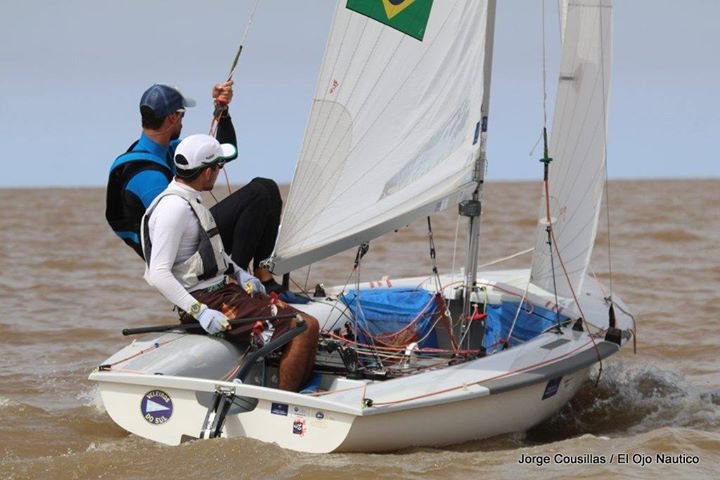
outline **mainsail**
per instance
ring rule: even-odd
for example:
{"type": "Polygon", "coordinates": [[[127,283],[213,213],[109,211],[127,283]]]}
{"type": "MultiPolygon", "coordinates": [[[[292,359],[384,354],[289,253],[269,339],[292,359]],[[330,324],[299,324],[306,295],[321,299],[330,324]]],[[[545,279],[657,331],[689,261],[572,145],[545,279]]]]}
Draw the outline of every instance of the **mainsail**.
{"type": "MultiPolygon", "coordinates": [[[[400,21],[402,15],[419,15],[413,8],[431,6],[421,41],[390,25],[348,9],[342,1],[337,6],[299,159],[284,214],[273,266],[274,273],[284,273],[368,241],[430,213],[454,206],[471,195],[476,185],[472,175],[480,144],[481,110],[488,7],[486,0],[425,1],[406,2],[407,8],[386,11],[400,21]]],[[[398,4],[382,0],[367,0],[367,4],[398,4]]]]}
{"type": "Polygon", "coordinates": [[[549,291],[556,291],[560,297],[572,297],[572,292],[581,292],[595,240],[605,177],[607,111],[611,58],[611,0],[571,0],[567,6],[558,91],[554,113],[549,153],[552,159],[549,170],[550,219],[554,233],[552,255],[548,243],[546,197],[542,199],[536,236],[531,275],[531,282],[549,291]]]}

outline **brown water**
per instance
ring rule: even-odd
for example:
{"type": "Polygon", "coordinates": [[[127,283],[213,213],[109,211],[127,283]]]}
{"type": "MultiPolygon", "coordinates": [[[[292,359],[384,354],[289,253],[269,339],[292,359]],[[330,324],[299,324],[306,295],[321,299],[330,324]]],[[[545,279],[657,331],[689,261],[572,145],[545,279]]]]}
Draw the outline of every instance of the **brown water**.
{"type": "MultiPolygon", "coordinates": [[[[291,452],[250,440],[204,440],[169,448],[129,435],[114,424],[105,413],[94,385],[86,379],[90,371],[129,340],[119,335],[122,328],[175,321],[166,302],[142,281],[142,262],[110,232],[104,221],[104,191],[100,189],[1,189],[0,244],[0,335],[0,479],[308,478],[322,479],[351,477],[381,479],[454,478],[718,478],[715,465],[720,463],[720,376],[717,359],[720,342],[720,179],[669,181],[618,181],[610,183],[612,274],[613,289],[633,308],[639,328],[637,356],[629,348],[607,361],[597,386],[591,384],[561,412],[530,432],[447,448],[414,450],[380,455],[356,454],[313,455],[291,452]],[[573,459],[615,455],[612,464],[599,465],[555,463],[556,453],[573,459]],[[696,456],[699,464],[658,465],[657,454],[696,456]],[[521,455],[550,455],[551,463],[541,466],[519,464],[521,455]],[[629,454],[629,464],[618,464],[617,454],[629,454]],[[644,465],[633,454],[646,455],[653,463],[644,465]]],[[[530,247],[539,186],[531,183],[490,183],[486,189],[481,234],[480,264],[530,247]]],[[[425,274],[430,271],[426,223],[422,222],[373,243],[362,267],[362,280],[425,274]]],[[[432,219],[440,272],[450,271],[456,239],[456,215],[451,212],[432,219]]],[[[314,266],[308,282],[345,283],[355,254],[349,252],[314,266]]],[[[595,273],[608,282],[607,230],[604,215],[593,262],[595,273]]],[[[526,267],[529,261],[527,254],[499,266],[526,267]]],[[[465,239],[461,233],[457,253],[459,265],[465,239]]],[[[293,277],[304,284],[305,271],[293,277]]]]}

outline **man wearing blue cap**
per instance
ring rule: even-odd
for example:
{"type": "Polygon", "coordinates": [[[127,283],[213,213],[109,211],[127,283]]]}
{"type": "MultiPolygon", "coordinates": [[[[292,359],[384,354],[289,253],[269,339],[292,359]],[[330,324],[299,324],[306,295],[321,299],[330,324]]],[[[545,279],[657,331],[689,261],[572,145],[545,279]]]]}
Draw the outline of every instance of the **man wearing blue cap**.
{"type": "MultiPolygon", "coordinates": [[[[111,166],[107,190],[106,218],[114,232],[139,255],[144,258],[140,242],[140,221],[145,211],[152,202],[169,184],[176,172],[173,157],[179,142],[185,110],[196,105],[194,100],[183,95],[177,88],[161,84],[154,84],[143,93],[140,102],[142,134],[111,166]]],[[[247,270],[252,259],[255,274],[271,292],[282,290],[269,271],[259,268],[259,262],[271,255],[277,235],[282,205],[279,189],[273,180],[258,177],[211,208],[218,225],[223,243],[234,262],[247,270]]],[[[236,136],[228,108],[233,96],[232,81],[214,85],[212,95],[214,100],[217,123],[217,140],[237,146],[236,136]]]]}

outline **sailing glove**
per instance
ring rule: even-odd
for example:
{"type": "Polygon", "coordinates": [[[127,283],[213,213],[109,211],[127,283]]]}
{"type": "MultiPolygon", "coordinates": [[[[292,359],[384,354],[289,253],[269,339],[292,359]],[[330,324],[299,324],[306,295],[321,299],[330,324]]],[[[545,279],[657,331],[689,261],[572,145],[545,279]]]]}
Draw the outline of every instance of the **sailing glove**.
{"type": "Polygon", "coordinates": [[[206,331],[210,334],[215,334],[227,330],[230,326],[228,319],[222,312],[212,309],[206,308],[198,315],[197,320],[206,331]]]}
{"type": "Polygon", "coordinates": [[[241,268],[237,268],[235,274],[236,279],[242,288],[251,296],[258,293],[266,294],[266,290],[261,281],[241,268]]]}

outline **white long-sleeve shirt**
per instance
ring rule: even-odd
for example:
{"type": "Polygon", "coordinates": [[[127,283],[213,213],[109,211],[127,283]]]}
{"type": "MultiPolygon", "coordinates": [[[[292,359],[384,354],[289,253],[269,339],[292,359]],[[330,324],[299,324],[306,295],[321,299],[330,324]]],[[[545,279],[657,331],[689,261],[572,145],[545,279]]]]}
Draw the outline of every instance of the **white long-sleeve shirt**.
{"type": "MultiPolygon", "coordinates": [[[[148,227],[148,234],[152,244],[152,249],[146,277],[148,282],[160,291],[163,296],[175,305],[187,312],[196,301],[189,291],[182,286],[172,273],[173,266],[183,262],[189,258],[197,251],[200,240],[200,233],[201,225],[186,200],[176,195],[169,195],[160,199],[150,217],[148,227]]],[[[193,291],[209,287],[221,281],[224,275],[220,271],[216,277],[202,281],[192,288],[193,291]]],[[[169,187],[182,189],[201,200],[201,193],[188,186],[173,180],[169,187]]],[[[229,265],[231,260],[227,258],[229,265]]]]}

